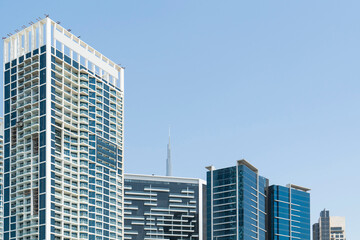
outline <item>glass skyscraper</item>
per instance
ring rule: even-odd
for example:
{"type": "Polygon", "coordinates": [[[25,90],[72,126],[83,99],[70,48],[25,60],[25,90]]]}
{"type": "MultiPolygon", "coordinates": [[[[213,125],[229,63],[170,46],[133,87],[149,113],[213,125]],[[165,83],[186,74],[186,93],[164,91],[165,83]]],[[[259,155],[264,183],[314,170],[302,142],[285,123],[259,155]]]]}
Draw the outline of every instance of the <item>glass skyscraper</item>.
{"type": "Polygon", "coordinates": [[[166,176],[152,176],[132,174],[125,174],[125,185],[124,189],[125,193],[124,208],[125,227],[124,225],[125,238],[130,240],[157,239],[182,240],[180,239],[197,240],[201,240],[205,239],[205,231],[206,227],[204,219],[206,219],[204,198],[205,199],[206,186],[205,181],[199,179],[185,178],[166,176]]]}
{"type": "Polygon", "coordinates": [[[216,170],[213,166],[206,168],[210,171],[207,172],[207,240],[251,240],[255,239],[262,240],[266,240],[266,189],[268,185],[268,180],[258,174],[258,170],[245,160],[238,160],[236,166],[216,170]]]}
{"type": "Polygon", "coordinates": [[[4,119],[0,118],[0,240],[4,239],[3,238],[3,120],[4,119]]]}
{"type": "Polygon", "coordinates": [[[310,195],[308,192],[310,189],[290,184],[286,186],[287,187],[275,185],[270,186],[268,192],[268,199],[269,203],[268,207],[269,225],[268,232],[269,230],[269,240],[291,240],[293,239],[310,240],[310,195]]]}
{"type": "Polygon", "coordinates": [[[4,240],[54,239],[97,239],[102,240],[123,239],[123,69],[48,17],[3,40],[4,42],[4,210],[4,240]]]}

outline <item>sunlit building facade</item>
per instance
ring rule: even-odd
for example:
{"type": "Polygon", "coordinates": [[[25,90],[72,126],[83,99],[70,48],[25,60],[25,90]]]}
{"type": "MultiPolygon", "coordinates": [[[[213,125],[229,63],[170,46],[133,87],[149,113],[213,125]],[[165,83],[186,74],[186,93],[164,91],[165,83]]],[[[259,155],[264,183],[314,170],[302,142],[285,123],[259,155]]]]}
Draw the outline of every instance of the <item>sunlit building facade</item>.
{"type": "Polygon", "coordinates": [[[163,239],[179,240],[183,239],[196,240],[201,240],[206,239],[206,227],[205,223],[206,215],[205,197],[206,187],[205,181],[200,179],[184,178],[168,176],[154,176],[131,174],[125,174],[125,200],[124,205],[125,217],[125,239],[133,240],[156,239],[163,239]]]}
{"type": "Polygon", "coordinates": [[[268,181],[265,177],[260,176],[257,169],[245,160],[238,160],[236,166],[220,169],[216,169],[212,166],[208,167],[207,178],[207,240],[230,240],[251,239],[266,240],[266,190],[268,185],[268,181]]]}
{"type": "Polygon", "coordinates": [[[3,238],[3,169],[3,139],[3,120],[4,119],[0,118],[0,240],[4,239],[3,238]]]}
{"type": "Polygon", "coordinates": [[[97,239],[102,240],[123,239],[123,69],[49,18],[45,18],[4,40],[4,210],[4,240],[54,239],[97,239]]]}
{"type": "Polygon", "coordinates": [[[293,239],[310,240],[310,195],[309,193],[310,189],[290,184],[285,187],[277,185],[270,186],[268,192],[268,206],[269,226],[268,230],[269,236],[268,240],[291,240],[293,239]]]}

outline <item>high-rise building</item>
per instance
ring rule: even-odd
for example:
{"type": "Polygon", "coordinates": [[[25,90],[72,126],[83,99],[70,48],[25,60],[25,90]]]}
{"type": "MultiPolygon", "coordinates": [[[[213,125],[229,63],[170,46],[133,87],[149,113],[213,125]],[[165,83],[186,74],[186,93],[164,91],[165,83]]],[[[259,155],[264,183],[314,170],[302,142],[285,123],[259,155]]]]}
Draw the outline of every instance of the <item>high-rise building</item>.
{"type": "Polygon", "coordinates": [[[0,240],[4,239],[3,238],[3,118],[0,118],[0,240]]]}
{"type": "Polygon", "coordinates": [[[253,166],[245,160],[238,160],[236,166],[216,170],[213,166],[206,168],[210,171],[207,172],[207,240],[230,240],[251,239],[266,240],[266,191],[268,184],[268,180],[258,174],[258,169],[253,166]]]}
{"type": "Polygon", "coordinates": [[[345,223],[345,217],[333,216],[331,216],[330,219],[330,240],[346,240],[345,223]]]}
{"type": "Polygon", "coordinates": [[[318,223],[313,224],[313,240],[346,240],[345,223],[345,217],[331,216],[330,215],[329,210],[324,209],[324,210],[320,212],[320,217],[318,221],[318,223]]]}
{"type": "Polygon", "coordinates": [[[4,40],[4,216],[4,239],[18,240],[43,239],[100,239],[104,240],[115,239],[123,239],[123,84],[123,69],[54,21],[49,18],[45,18],[4,40]]]}
{"type": "Polygon", "coordinates": [[[275,185],[270,186],[268,192],[268,209],[267,213],[269,218],[268,223],[268,240],[289,240],[293,239],[310,240],[310,195],[308,192],[310,189],[290,184],[286,186],[287,187],[275,185]]]}
{"type": "Polygon", "coordinates": [[[206,220],[205,201],[204,203],[206,187],[205,181],[198,179],[184,178],[168,176],[151,176],[145,175],[125,174],[125,185],[124,189],[125,193],[124,212],[125,224],[124,228],[125,234],[125,239],[137,240],[150,239],[161,239],[178,240],[182,239],[197,240],[205,239],[206,235],[205,226],[206,220]]]}

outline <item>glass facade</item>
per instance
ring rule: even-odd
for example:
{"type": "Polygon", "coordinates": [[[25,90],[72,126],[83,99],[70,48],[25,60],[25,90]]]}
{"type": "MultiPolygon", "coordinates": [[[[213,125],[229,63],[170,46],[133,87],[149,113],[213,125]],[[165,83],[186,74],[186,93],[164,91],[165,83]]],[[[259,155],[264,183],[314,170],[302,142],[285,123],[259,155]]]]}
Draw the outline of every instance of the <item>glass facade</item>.
{"type": "Polygon", "coordinates": [[[173,240],[188,239],[200,240],[204,239],[204,233],[203,221],[204,215],[202,215],[204,209],[203,194],[206,189],[204,180],[194,179],[139,175],[125,174],[125,205],[124,209],[125,213],[125,235],[124,239],[140,240],[145,239],[169,239],[173,240]]]}
{"type": "Polygon", "coordinates": [[[207,177],[207,239],[210,240],[214,239],[221,240],[257,239],[266,240],[266,190],[268,182],[266,178],[259,176],[257,169],[244,160],[237,162],[237,166],[215,170],[213,167],[208,168],[207,177]]]}
{"type": "Polygon", "coordinates": [[[310,195],[307,191],[309,189],[293,187],[290,185],[286,187],[275,185],[269,187],[268,195],[269,203],[269,240],[288,240],[295,239],[310,240],[310,195]]]}
{"type": "Polygon", "coordinates": [[[4,59],[10,59],[4,65],[4,239],[18,240],[37,239],[97,239],[102,240],[123,239],[123,90],[114,85],[114,78],[99,67],[110,61],[92,49],[83,42],[76,43],[76,38],[48,18],[33,25],[32,32],[26,29],[13,38],[5,40],[4,59]],[[17,51],[7,51],[7,46],[11,49],[22,45],[25,47],[17,51]],[[34,35],[28,40],[29,32],[34,35]],[[83,48],[87,49],[86,55],[83,48]]]}
{"type": "Polygon", "coordinates": [[[3,121],[1,118],[0,123],[0,240],[4,239],[3,238],[3,169],[3,139],[3,121]]]}

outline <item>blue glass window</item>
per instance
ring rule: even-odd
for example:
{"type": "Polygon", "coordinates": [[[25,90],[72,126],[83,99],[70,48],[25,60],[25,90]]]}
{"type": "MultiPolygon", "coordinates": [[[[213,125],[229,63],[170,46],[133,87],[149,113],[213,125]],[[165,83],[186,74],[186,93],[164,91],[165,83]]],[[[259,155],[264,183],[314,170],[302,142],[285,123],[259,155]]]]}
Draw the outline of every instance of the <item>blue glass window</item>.
{"type": "Polygon", "coordinates": [[[58,50],[56,50],[56,56],[61,59],[63,59],[63,54],[58,50]]]}
{"type": "Polygon", "coordinates": [[[42,240],[46,240],[46,229],[45,225],[41,226],[39,228],[39,239],[42,240]]]}
{"type": "MultiPolygon", "coordinates": [[[[5,86],[4,93],[5,91],[5,99],[11,98],[10,97],[10,85],[6,85],[8,86],[5,86]]],[[[5,112],[6,114],[6,111],[5,112]]]]}
{"type": "Polygon", "coordinates": [[[10,82],[10,70],[6,70],[8,71],[5,71],[4,76],[5,80],[5,84],[11,83],[10,82]]]}
{"type": "Polygon", "coordinates": [[[40,89],[40,100],[47,98],[46,97],[46,84],[45,84],[41,86],[40,89]]]}
{"type": "Polygon", "coordinates": [[[40,69],[44,68],[45,66],[46,68],[46,53],[41,55],[40,56],[40,69]]]}
{"type": "Polygon", "coordinates": [[[40,193],[45,193],[46,191],[46,179],[44,178],[42,179],[40,179],[39,189],[40,193]]]}
{"type": "Polygon", "coordinates": [[[40,116],[40,131],[47,129],[46,128],[46,116],[42,116],[41,118],[40,116]]]}
{"type": "Polygon", "coordinates": [[[42,115],[46,114],[46,100],[45,100],[41,102],[40,103],[40,115],[42,115]]]}
{"type": "Polygon", "coordinates": [[[46,82],[46,69],[44,69],[40,71],[40,84],[42,84],[46,82]]]}
{"type": "Polygon", "coordinates": [[[46,50],[46,45],[43,45],[41,48],[41,53],[44,53],[46,50]]]}

